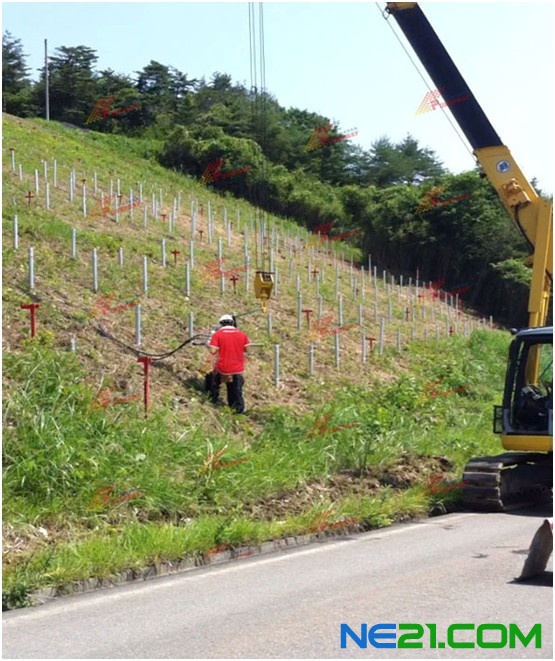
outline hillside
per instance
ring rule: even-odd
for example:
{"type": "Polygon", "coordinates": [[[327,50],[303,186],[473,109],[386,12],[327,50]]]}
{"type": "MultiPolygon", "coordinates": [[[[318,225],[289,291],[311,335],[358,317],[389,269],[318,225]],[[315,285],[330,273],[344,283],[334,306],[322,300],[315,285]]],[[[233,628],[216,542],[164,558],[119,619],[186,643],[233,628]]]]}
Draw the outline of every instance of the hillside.
{"type": "Polygon", "coordinates": [[[288,221],[259,212],[241,200],[215,195],[209,188],[149,161],[149,142],[4,116],[3,176],[4,530],[6,604],[22,604],[30,591],[209,551],[304,532],[322,532],[346,519],[363,527],[382,525],[423,512],[454,495],[452,490],[429,489],[445,478],[456,478],[467,457],[498,449],[490,429],[490,409],[501,391],[508,335],[456,307],[428,283],[394,282],[390,274],[359,267],[360,254],[350,245],[323,239],[288,221]],[[246,417],[209,405],[201,387],[210,365],[205,348],[191,344],[152,366],[150,410],[144,415],[142,365],[137,362],[136,303],[141,311],[140,350],[158,354],[176,348],[193,333],[207,334],[222,313],[233,312],[255,345],[245,373],[246,417]],[[253,294],[252,275],[257,268],[274,271],[276,283],[265,312],[253,294]],[[29,312],[20,305],[38,302],[36,338],[29,339],[29,312]],[[93,259],[97,259],[97,283],[93,277],[93,259]],[[279,345],[279,374],[274,363],[279,345]]]}
{"type": "MultiPolygon", "coordinates": [[[[215,71],[208,81],[151,59],[141,70],[126,75],[99,68],[96,49],[82,45],[58,47],[49,62],[49,118],[96,136],[133,137],[137,143],[117,142],[138,156],[148,155],[162,166],[208,184],[212,191],[240,198],[269,213],[285,216],[313,232],[329,227],[335,236],[350,232],[351,240],[365,255],[371,253],[374,264],[408,280],[417,273],[421,279],[443,283],[448,291],[459,290],[462,302],[507,328],[523,327],[528,323],[527,304],[531,280],[530,249],[516,223],[512,222],[488,179],[477,168],[457,174],[449,173],[441,162],[443,157],[409,134],[397,142],[382,133],[383,127],[373,126],[364,141],[376,136],[367,149],[351,141],[356,131],[347,130],[331,118],[308,109],[284,106],[262,86],[233,82],[231,75],[215,71]]],[[[24,46],[20,40],[6,33],[2,49],[6,65],[3,80],[4,111],[25,118],[45,117],[44,82],[29,79],[24,46]]],[[[213,210],[217,221],[222,221],[221,208],[213,210]]],[[[88,195],[99,193],[88,181],[88,195]]],[[[124,176],[125,168],[114,174],[124,176]]]]}

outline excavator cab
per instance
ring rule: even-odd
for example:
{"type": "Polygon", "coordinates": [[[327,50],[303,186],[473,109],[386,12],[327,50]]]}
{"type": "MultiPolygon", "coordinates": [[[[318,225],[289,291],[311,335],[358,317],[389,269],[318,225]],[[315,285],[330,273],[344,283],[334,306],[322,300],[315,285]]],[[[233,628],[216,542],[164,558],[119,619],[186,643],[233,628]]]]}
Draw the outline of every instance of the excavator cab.
{"type": "Polygon", "coordinates": [[[553,401],[552,386],[553,350],[552,327],[543,327],[524,330],[516,333],[509,350],[509,358],[502,406],[494,407],[494,432],[503,434],[503,445],[506,449],[517,450],[550,451],[553,421],[553,401]]]}
{"type": "Polygon", "coordinates": [[[471,458],[466,464],[463,475],[463,502],[473,510],[502,511],[551,500],[553,471],[552,456],[552,358],[553,352],[552,327],[537,327],[517,332],[510,346],[503,401],[502,405],[494,407],[494,432],[501,434],[503,447],[508,451],[501,455],[471,458]]]}

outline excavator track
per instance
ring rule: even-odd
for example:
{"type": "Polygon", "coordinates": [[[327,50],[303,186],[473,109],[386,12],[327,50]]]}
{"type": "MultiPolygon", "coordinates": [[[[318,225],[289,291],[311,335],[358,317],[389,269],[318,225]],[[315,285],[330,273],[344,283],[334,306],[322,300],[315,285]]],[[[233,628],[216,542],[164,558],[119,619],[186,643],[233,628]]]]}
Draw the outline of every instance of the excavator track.
{"type": "Polygon", "coordinates": [[[552,497],[552,453],[508,452],[497,456],[472,458],[467,464],[463,474],[463,504],[471,510],[490,511],[507,511],[542,502],[548,502],[552,497]]]}

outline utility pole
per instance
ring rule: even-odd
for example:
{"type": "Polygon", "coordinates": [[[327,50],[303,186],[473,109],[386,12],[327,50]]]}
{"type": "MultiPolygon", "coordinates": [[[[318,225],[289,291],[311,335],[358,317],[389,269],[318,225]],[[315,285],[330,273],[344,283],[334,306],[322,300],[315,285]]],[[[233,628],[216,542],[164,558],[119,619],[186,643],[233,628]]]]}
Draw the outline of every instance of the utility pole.
{"type": "Polygon", "coordinates": [[[44,40],[45,56],[45,107],[46,121],[50,121],[49,93],[49,81],[48,60],[47,39],[44,40]]]}

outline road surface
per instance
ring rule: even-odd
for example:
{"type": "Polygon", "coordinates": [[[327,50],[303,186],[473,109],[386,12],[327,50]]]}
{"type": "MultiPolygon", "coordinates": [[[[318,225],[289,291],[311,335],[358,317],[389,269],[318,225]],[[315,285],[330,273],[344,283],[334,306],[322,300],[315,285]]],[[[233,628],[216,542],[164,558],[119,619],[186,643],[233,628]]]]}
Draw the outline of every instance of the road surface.
{"type": "MultiPolygon", "coordinates": [[[[186,573],[60,599],[38,607],[3,614],[3,658],[419,658],[552,658],[552,564],[540,578],[525,584],[512,582],[520,572],[533,534],[550,510],[507,514],[458,513],[344,538],[335,538],[307,546],[194,570],[186,573]],[[422,649],[378,649],[369,644],[360,649],[362,629],[381,623],[423,625],[422,649]],[[451,648],[449,642],[476,644],[479,624],[499,624],[490,631],[481,630],[481,642],[502,644],[504,632],[514,626],[527,635],[535,624],[541,624],[541,636],[533,635],[526,646],[516,636],[514,648],[451,648]],[[340,626],[346,623],[358,640],[345,633],[346,648],[341,649],[340,626]],[[453,629],[448,640],[448,626],[461,623],[475,626],[469,630],[453,629]],[[435,623],[437,648],[430,650],[432,627],[435,623]]],[[[403,632],[398,629],[382,631],[398,636],[403,632]]],[[[382,637],[375,642],[393,642],[382,637]]]]}

